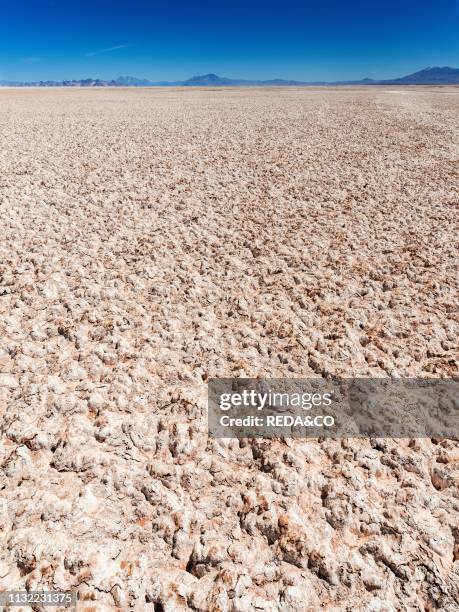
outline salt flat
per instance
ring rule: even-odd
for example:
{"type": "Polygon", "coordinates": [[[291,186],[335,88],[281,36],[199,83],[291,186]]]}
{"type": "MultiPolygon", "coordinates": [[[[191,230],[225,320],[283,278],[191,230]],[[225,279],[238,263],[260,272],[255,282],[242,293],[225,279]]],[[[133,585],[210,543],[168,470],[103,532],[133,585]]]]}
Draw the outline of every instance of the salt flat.
{"type": "Polygon", "coordinates": [[[0,589],[78,589],[82,610],[288,610],[335,610],[456,609],[459,593],[459,444],[446,440],[210,441],[206,429],[206,380],[216,376],[302,377],[334,374],[344,376],[450,376],[457,374],[458,330],[459,97],[457,87],[391,88],[101,89],[0,89],[0,418],[2,433],[0,484],[0,589]]]}

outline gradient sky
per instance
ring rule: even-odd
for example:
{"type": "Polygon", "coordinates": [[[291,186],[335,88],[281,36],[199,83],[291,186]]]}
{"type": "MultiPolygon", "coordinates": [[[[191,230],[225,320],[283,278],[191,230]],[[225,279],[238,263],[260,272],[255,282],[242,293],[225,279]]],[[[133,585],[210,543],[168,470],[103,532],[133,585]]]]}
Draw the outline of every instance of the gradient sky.
{"type": "Polygon", "coordinates": [[[367,77],[382,78],[402,76],[427,66],[444,65],[459,67],[459,0],[250,0],[0,0],[0,79],[34,80],[96,77],[108,79],[124,74],[158,80],[176,80],[210,72],[229,77],[268,79],[278,77],[306,80],[335,80],[367,77]]]}

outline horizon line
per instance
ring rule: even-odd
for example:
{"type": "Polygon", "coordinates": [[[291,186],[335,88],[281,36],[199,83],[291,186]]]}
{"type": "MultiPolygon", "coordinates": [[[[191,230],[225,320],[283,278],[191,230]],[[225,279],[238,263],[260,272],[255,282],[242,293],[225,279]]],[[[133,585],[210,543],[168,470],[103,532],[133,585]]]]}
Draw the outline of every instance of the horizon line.
{"type": "MultiPolygon", "coordinates": [[[[43,78],[35,80],[28,80],[0,79],[0,85],[23,86],[33,86],[37,84],[53,83],[60,85],[67,83],[101,82],[105,84],[112,83],[116,86],[159,86],[178,86],[202,79],[208,79],[218,81],[226,81],[227,83],[209,82],[208,85],[225,85],[234,86],[241,85],[279,83],[298,85],[324,85],[347,84],[362,84],[367,83],[382,84],[409,78],[427,71],[442,70],[450,70],[459,73],[459,68],[454,68],[450,66],[428,66],[403,76],[380,79],[368,77],[336,80],[322,80],[318,79],[307,81],[294,78],[274,77],[268,79],[223,77],[212,72],[204,74],[194,75],[188,78],[171,80],[163,79],[155,81],[145,77],[135,77],[131,75],[121,75],[111,78],[93,77],[57,79],[49,78],[43,78]],[[116,83],[123,80],[130,81],[132,83],[116,83]]],[[[124,44],[116,47],[93,52],[91,54],[105,53],[118,48],[123,48],[124,44]]]]}

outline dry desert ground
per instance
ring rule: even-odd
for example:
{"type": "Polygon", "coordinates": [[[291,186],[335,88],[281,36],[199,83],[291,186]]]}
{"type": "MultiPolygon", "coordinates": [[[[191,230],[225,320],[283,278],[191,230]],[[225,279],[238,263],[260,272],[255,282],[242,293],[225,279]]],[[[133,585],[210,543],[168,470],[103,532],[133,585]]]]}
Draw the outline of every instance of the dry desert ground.
{"type": "Polygon", "coordinates": [[[0,89],[0,532],[0,589],[77,590],[80,611],[126,610],[236,612],[459,610],[459,443],[444,439],[212,440],[207,437],[207,379],[218,376],[295,377],[321,376],[448,377],[457,374],[458,304],[459,87],[366,88],[192,89],[0,89]]]}

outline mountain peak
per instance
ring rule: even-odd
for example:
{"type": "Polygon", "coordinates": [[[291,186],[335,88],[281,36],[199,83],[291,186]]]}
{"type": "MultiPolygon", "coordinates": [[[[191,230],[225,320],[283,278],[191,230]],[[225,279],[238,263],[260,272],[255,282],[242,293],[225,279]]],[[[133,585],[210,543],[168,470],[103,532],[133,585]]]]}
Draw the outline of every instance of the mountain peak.
{"type": "Polygon", "coordinates": [[[198,86],[219,85],[231,84],[231,80],[226,78],[219,77],[219,76],[213,73],[209,73],[204,75],[197,75],[192,77],[185,82],[186,85],[198,86]]]}
{"type": "Polygon", "coordinates": [[[120,76],[113,81],[116,85],[123,86],[147,86],[153,84],[149,80],[145,79],[140,79],[135,77],[129,76],[120,76]]]}
{"type": "Polygon", "coordinates": [[[452,68],[447,66],[440,67],[428,67],[414,73],[401,78],[391,80],[392,83],[405,84],[435,84],[439,85],[444,84],[455,84],[459,83],[459,69],[452,68]]]}

